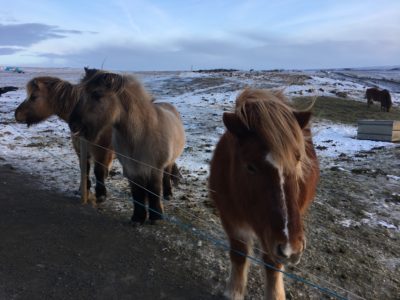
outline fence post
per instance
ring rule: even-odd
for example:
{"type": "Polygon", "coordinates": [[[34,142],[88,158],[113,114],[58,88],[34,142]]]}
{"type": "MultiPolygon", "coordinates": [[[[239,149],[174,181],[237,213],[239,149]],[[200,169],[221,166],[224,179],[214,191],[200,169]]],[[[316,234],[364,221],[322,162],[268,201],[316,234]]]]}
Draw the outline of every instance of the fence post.
{"type": "Polygon", "coordinates": [[[83,204],[86,204],[88,200],[87,181],[87,142],[84,138],[80,137],[79,139],[80,149],[80,159],[81,179],[81,199],[83,204]]]}

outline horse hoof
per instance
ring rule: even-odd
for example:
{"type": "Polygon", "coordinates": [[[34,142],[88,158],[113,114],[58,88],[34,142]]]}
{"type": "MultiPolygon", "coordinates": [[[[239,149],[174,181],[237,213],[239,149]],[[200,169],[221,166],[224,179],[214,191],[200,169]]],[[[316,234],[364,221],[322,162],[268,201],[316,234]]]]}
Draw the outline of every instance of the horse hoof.
{"type": "Polygon", "coordinates": [[[164,218],[165,217],[161,214],[155,214],[157,213],[150,215],[149,218],[150,222],[152,225],[156,223],[155,222],[159,220],[163,220],[164,218]]]}
{"type": "Polygon", "coordinates": [[[139,227],[143,225],[143,223],[130,221],[129,224],[131,227],[135,228],[139,227]]]}
{"type": "Polygon", "coordinates": [[[101,195],[101,196],[96,197],[96,203],[101,204],[99,203],[103,203],[106,199],[106,196],[105,195],[101,195]]]}
{"type": "Polygon", "coordinates": [[[133,215],[131,218],[131,221],[132,225],[135,224],[134,226],[139,225],[143,225],[145,222],[145,218],[133,215]]]}

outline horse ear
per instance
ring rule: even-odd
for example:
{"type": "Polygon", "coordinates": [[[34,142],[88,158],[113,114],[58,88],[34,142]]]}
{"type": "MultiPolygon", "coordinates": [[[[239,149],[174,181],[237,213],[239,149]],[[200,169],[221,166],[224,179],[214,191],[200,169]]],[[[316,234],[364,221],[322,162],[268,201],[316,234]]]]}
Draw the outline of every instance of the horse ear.
{"type": "Polygon", "coordinates": [[[293,112],[298,122],[301,129],[304,129],[308,124],[311,118],[311,112],[309,111],[296,111],[294,112],[293,112]]]}
{"type": "Polygon", "coordinates": [[[124,84],[124,82],[123,77],[117,74],[111,73],[109,73],[105,78],[105,84],[107,88],[117,93],[123,88],[124,84]]]}
{"type": "Polygon", "coordinates": [[[248,128],[245,125],[235,113],[229,113],[225,112],[223,115],[223,121],[225,125],[229,132],[240,138],[246,136],[249,132],[248,128]]]}

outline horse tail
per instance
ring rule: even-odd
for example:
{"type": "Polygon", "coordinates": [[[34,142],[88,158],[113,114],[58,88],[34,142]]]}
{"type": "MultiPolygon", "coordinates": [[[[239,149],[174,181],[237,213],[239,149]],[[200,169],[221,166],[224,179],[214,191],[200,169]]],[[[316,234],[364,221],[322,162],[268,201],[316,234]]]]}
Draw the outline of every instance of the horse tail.
{"type": "Polygon", "coordinates": [[[183,178],[176,163],[175,162],[172,166],[171,173],[171,179],[173,182],[176,187],[178,185],[180,180],[183,178]]]}

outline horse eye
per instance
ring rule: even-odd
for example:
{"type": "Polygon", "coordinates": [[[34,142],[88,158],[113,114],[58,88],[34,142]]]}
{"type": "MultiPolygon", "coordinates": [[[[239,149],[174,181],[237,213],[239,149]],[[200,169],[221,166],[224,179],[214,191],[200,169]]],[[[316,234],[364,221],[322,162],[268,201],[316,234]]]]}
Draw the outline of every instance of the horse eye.
{"type": "Polygon", "coordinates": [[[102,95],[98,92],[92,92],[92,97],[96,100],[100,100],[101,96],[102,95]]]}
{"type": "Polygon", "coordinates": [[[29,98],[29,102],[30,101],[34,102],[35,101],[37,97],[33,95],[29,98]]]}
{"type": "Polygon", "coordinates": [[[247,164],[246,167],[247,171],[251,174],[255,174],[257,171],[257,169],[255,165],[251,164],[247,164]]]}

